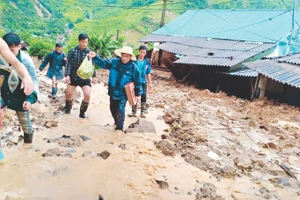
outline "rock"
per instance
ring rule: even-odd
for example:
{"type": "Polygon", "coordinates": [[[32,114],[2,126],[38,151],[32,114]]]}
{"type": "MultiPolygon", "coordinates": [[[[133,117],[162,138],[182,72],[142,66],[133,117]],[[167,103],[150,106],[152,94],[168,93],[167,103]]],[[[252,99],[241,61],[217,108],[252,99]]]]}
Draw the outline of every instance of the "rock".
{"type": "Polygon", "coordinates": [[[61,155],[61,152],[59,148],[52,148],[54,149],[50,149],[46,152],[41,155],[44,157],[58,156],[61,155]]]}
{"type": "Polygon", "coordinates": [[[83,135],[79,135],[80,138],[84,141],[90,140],[92,139],[88,137],[83,135]]]}
{"type": "Polygon", "coordinates": [[[166,189],[170,186],[169,185],[167,182],[159,180],[155,180],[158,185],[159,185],[161,189],[166,189]]]}
{"type": "Polygon", "coordinates": [[[53,127],[57,127],[58,125],[58,121],[46,121],[44,125],[45,127],[49,128],[53,127]]]}
{"type": "Polygon", "coordinates": [[[71,158],[73,158],[73,157],[71,153],[65,153],[63,156],[71,158]]]}
{"type": "Polygon", "coordinates": [[[122,143],[124,144],[119,144],[121,145],[117,146],[123,150],[127,149],[126,148],[126,144],[122,143]]]}
{"type": "Polygon", "coordinates": [[[103,158],[103,159],[107,159],[110,155],[110,154],[111,153],[106,150],[100,153],[97,153],[97,156],[99,156],[103,158]]]}
{"type": "Polygon", "coordinates": [[[252,120],[250,121],[249,122],[249,126],[254,128],[255,126],[256,128],[256,122],[252,120]]]}
{"type": "Polygon", "coordinates": [[[168,156],[175,156],[176,150],[175,146],[166,140],[162,140],[158,142],[154,142],[154,143],[158,149],[159,149],[163,152],[162,153],[168,156]]]}
{"type": "Polygon", "coordinates": [[[170,114],[171,113],[166,113],[163,117],[163,118],[165,122],[165,123],[172,124],[177,120],[177,119],[170,114]]]}
{"type": "Polygon", "coordinates": [[[162,134],[161,137],[163,139],[167,139],[168,136],[164,134],[162,134]]]}
{"type": "Polygon", "coordinates": [[[84,153],[83,151],[82,157],[85,157],[91,155],[93,153],[90,151],[85,151],[84,153]]]}
{"type": "Polygon", "coordinates": [[[267,142],[269,143],[265,143],[263,146],[263,148],[269,148],[277,150],[279,150],[278,146],[276,146],[278,145],[272,142],[267,142]]]}
{"type": "Polygon", "coordinates": [[[128,129],[126,129],[126,132],[130,132],[147,133],[152,133],[156,134],[156,129],[152,121],[149,121],[145,119],[140,119],[135,122],[129,125],[128,129]]]}
{"type": "Polygon", "coordinates": [[[269,193],[269,190],[267,188],[263,187],[259,189],[259,191],[261,194],[265,194],[269,193]]]}
{"type": "Polygon", "coordinates": [[[205,135],[201,134],[203,135],[196,135],[195,137],[196,141],[200,143],[205,142],[209,141],[208,140],[207,137],[209,136],[205,135]]]}
{"type": "Polygon", "coordinates": [[[82,157],[86,157],[87,156],[92,155],[92,152],[90,151],[86,151],[82,153],[82,157]]]}
{"type": "Polygon", "coordinates": [[[265,197],[263,198],[267,199],[271,199],[271,195],[269,194],[267,194],[263,196],[265,197]]]}
{"type": "Polygon", "coordinates": [[[98,200],[104,200],[104,199],[102,195],[98,195],[98,200]]]}
{"type": "Polygon", "coordinates": [[[228,178],[235,177],[233,176],[237,175],[236,170],[234,167],[230,166],[226,166],[222,168],[223,176],[228,178]]]}

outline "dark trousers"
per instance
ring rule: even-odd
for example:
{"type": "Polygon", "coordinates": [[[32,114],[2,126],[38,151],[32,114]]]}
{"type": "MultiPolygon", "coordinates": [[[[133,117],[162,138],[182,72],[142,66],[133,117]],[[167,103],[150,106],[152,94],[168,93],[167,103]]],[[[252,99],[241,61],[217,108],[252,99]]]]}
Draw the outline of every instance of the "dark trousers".
{"type": "Polygon", "coordinates": [[[116,130],[123,130],[124,123],[125,119],[125,108],[127,100],[126,98],[119,100],[115,100],[111,98],[110,99],[110,110],[112,115],[114,119],[114,121],[116,125],[116,130]]]}
{"type": "Polygon", "coordinates": [[[146,103],[147,97],[147,83],[143,83],[142,86],[143,92],[141,96],[141,101],[142,103],[146,103]]]}

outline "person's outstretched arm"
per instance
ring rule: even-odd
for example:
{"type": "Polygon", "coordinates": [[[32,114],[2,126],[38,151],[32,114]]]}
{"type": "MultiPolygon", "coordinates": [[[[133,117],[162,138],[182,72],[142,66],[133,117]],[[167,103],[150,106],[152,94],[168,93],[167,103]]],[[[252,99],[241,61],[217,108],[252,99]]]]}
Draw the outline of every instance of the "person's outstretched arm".
{"type": "Polygon", "coordinates": [[[26,95],[30,95],[33,92],[34,88],[33,82],[26,68],[25,67],[16,57],[10,50],[5,41],[1,38],[0,39],[0,53],[4,59],[14,67],[18,74],[22,79],[22,82],[21,89],[24,88],[24,92],[26,95]]]}

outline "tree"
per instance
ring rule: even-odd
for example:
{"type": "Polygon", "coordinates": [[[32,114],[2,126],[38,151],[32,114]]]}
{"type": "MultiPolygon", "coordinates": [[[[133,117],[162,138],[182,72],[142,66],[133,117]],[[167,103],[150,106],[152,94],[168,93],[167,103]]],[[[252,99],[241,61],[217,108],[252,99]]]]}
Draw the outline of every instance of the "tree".
{"type": "Polygon", "coordinates": [[[114,36],[107,31],[105,32],[99,36],[94,33],[90,38],[89,41],[89,47],[95,52],[100,55],[104,58],[112,57],[114,50],[121,47],[123,44],[122,40],[112,40],[112,36],[114,36]]]}
{"type": "Polygon", "coordinates": [[[47,55],[51,50],[52,48],[53,50],[53,44],[52,44],[49,42],[45,41],[41,38],[37,38],[39,39],[34,40],[30,46],[29,53],[32,56],[43,56],[43,57],[47,55]]]}

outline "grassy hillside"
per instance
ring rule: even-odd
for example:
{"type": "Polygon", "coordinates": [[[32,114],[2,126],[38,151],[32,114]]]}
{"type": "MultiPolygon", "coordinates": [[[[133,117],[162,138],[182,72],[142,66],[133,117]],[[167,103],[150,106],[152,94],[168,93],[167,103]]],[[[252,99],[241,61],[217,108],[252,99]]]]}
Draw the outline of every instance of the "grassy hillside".
{"type": "MultiPolygon", "coordinates": [[[[77,35],[81,32],[100,34],[107,30],[116,37],[119,30],[119,37],[125,37],[125,43],[136,47],[138,45],[137,40],[159,28],[163,5],[163,0],[66,0],[62,1],[52,0],[0,0],[0,33],[12,31],[22,34],[41,36],[53,43],[63,35],[68,40],[65,40],[68,47],[72,46],[77,43],[77,35]]],[[[276,8],[284,9],[292,7],[292,0],[285,0],[286,5],[280,0],[267,0],[263,1],[259,0],[173,0],[167,2],[167,11],[165,23],[167,23],[184,12],[189,9],[235,9],[276,8]]]]}

